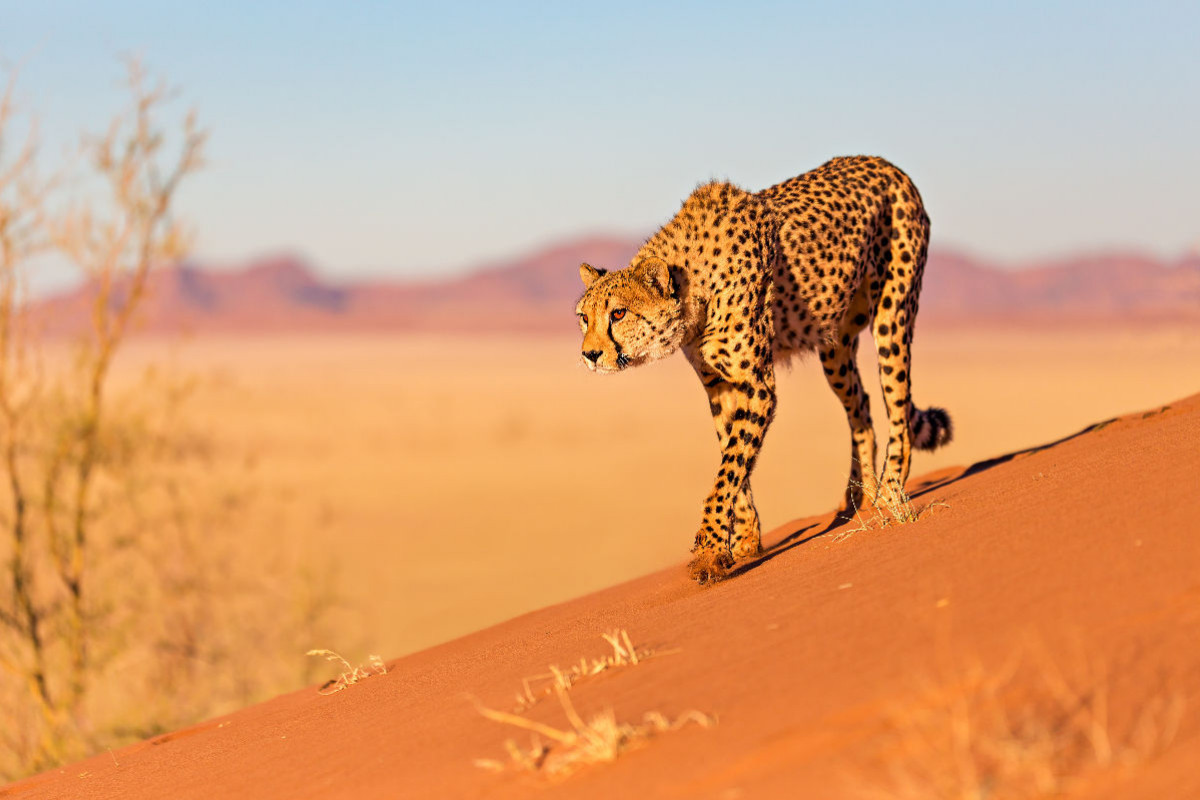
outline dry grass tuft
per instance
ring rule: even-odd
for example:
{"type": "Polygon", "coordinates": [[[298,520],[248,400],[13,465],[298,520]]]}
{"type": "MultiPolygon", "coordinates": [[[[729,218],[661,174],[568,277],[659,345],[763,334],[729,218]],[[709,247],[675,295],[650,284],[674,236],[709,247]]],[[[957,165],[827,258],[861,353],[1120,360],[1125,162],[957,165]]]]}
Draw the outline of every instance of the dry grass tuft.
{"type": "Polygon", "coordinates": [[[548,672],[522,679],[522,693],[517,695],[515,709],[517,713],[525,711],[558,690],[568,690],[581,679],[617,667],[636,665],[649,658],[675,651],[657,652],[644,648],[640,650],[634,646],[626,630],[618,629],[600,636],[612,647],[612,653],[595,659],[580,658],[579,662],[564,669],[550,664],[548,672]]]}
{"type": "Polygon", "coordinates": [[[935,507],[948,508],[947,503],[935,501],[919,507],[903,488],[890,482],[884,482],[879,484],[874,502],[862,508],[855,505],[853,519],[858,525],[854,528],[840,532],[834,537],[834,541],[840,541],[856,533],[871,530],[913,523],[929,515],[935,507]]]}
{"type": "Polygon", "coordinates": [[[926,687],[913,702],[890,713],[888,721],[889,732],[879,754],[884,779],[880,784],[863,790],[864,796],[900,800],[997,800],[1058,796],[1098,771],[1136,766],[1167,748],[1177,731],[1185,706],[1183,695],[1164,687],[1141,703],[1129,726],[1116,734],[1110,721],[1107,669],[1094,662],[1085,663],[1078,680],[1070,682],[1048,657],[1035,664],[1020,657],[995,674],[975,665],[946,685],[926,687]]]}
{"type": "Polygon", "coordinates": [[[334,694],[363,679],[377,675],[387,675],[386,666],[379,655],[369,655],[368,660],[368,666],[363,665],[353,666],[339,654],[331,650],[323,649],[315,649],[307,651],[306,656],[323,656],[327,661],[338,662],[345,668],[336,678],[326,681],[317,692],[326,695],[334,694]]]}
{"type": "Polygon", "coordinates": [[[489,709],[476,702],[479,713],[490,720],[529,731],[532,735],[529,747],[525,749],[511,739],[504,742],[510,760],[478,759],[474,762],[478,767],[500,772],[510,767],[555,777],[564,776],[586,765],[613,761],[622,753],[639,746],[653,736],[678,729],[691,722],[706,728],[716,725],[716,719],[697,711],[686,712],[672,721],[659,712],[648,712],[638,724],[618,722],[613,711],[609,708],[586,721],[578,714],[563,687],[555,683],[553,690],[561,705],[569,727],[563,730],[515,714],[489,709]]]}

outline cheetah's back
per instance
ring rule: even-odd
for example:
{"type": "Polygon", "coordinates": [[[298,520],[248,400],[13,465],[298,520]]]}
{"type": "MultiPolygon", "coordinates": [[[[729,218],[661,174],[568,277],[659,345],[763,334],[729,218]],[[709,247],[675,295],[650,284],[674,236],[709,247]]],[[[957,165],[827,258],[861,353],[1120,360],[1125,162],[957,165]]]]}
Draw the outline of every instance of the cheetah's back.
{"type": "Polygon", "coordinates": [[[774,271],[774,297],[775,351],[781,354],[814,348],[844,328],[860,330],[874,317],[894,254],[893,239],[903,243],[910,254],[904,277],[918,288],[928,234],[928,219],[916,188],[905,173],[881,157],[854,156],[831,159],[820,167],[756,193],[773,208],[781,254],[774,271]]]}

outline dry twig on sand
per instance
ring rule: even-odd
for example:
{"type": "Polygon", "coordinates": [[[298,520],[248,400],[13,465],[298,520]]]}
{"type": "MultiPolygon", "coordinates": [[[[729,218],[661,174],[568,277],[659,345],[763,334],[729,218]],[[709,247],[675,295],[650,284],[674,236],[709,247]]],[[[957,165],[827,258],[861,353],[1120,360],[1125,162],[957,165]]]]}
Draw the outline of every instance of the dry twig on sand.
{"type": "Polygon", "coordinates": [[[499,771],[511,766],[521,770],[556,776],[566,775],[585,765],[613,761],[622,753],[638,746],[657,734],[676,730],[692,722],[707,729],[717,723],[715,718],[697,711],[688,711],[672,721],[659,712],[647,712],[640,723],[618,723],[613,710],[607,709],[585,721],[577,712],[563,687],[555,685],[554,690],[569,724],[566,729],[561,729],[514,714],[486,708],[476,701],[478,712],[489,720],[530,731],[532,735],[529,747],[524,749],[511,739],[504,744],[510,757],[508,762],[491,759],[477,759],[474,764],[482,768],[499,771]]]}
{"type": "Polygon", "coordinates": [[[832,541],[842,541],[855,533],[917,522],[932,512],[934,508],[949,508],[945,502],[935,501],[919,507],[902,487],[886,482],[879,485],[873,502],[860,508],[857,503],[853,503],[853,520],[857,523],[857,527],[838,532],[832,541]]]}
{"type": "Polygon", "coordinates": [[[581,679],[617,667],[636,665],[648,659],[678,651],[656,651],[645,648],[639,650],[632,642],[626,630],[618,629],[600,636],[611,646],[613,653],[590,660],[584,658],[564,669],[550,664],[547,672],[522,679],[522,693],[517,695],[515,709],[518,713],[526,710],[550,695],[556,689],[568,690],[581,679]]]}
{"type": "Polygon", "coordinates": [[[323,649],[315,649],[307,651],[306,656],[322,656],[328,661],[340,663],[344,668],[337,678],[331,679],[322,685],[318,692],[324,695],[334,694],[366,678],[376,675],[387,675],[387,669],[380,655],[369,655],[367,666],[359,665],[353,666],[341,655],[331,650],[323,649]]]}

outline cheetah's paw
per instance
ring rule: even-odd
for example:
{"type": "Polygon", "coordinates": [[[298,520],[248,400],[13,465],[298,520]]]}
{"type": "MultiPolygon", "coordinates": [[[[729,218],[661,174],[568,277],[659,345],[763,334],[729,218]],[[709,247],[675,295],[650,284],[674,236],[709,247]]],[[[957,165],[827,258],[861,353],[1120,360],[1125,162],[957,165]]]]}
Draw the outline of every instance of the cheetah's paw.
{"type": "Polygon", "coordinates": [[[694,557],[688,566],[690,576],[701,584],[714,583],[727,577],[729,569],[733,566],[734,560],[728,552],[723,550],[717,551],[706,549],[696,550],[694,557]]]}

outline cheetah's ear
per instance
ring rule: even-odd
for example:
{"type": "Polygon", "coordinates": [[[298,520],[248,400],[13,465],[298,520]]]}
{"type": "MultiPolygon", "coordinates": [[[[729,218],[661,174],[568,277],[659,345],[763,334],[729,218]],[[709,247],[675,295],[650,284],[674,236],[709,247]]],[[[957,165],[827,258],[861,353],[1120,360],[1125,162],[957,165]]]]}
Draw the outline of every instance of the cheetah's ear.
{"type": "Polygon", "coordinates": [[[636,272],[643,280],[664,297],[670,297],[673,293],[672,281],[669,268],[666,262],[660,258],[651,256],[644,259],[636,265],[636,272]]]}
{"type": "Polygon", "coordinates": [[[586,263],[581,263],[579,270],[580,276],[586,288],[591,286],[597,279],[606,274],[607,270],[593,267],[586,263]]]}

